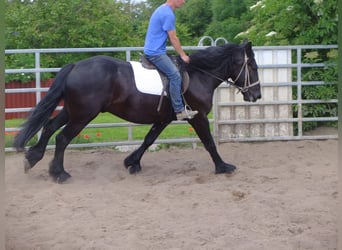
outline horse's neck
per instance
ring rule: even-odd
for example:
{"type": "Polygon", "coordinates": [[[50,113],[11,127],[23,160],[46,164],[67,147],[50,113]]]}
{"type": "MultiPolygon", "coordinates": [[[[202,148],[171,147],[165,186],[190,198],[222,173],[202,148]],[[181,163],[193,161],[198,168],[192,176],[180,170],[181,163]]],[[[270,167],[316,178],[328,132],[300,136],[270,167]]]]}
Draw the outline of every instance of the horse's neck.
{"type": "MultiPolygon", "coordinates": [[[[193,83],[198,84],[204,85],[203,86],[203,88],[209,93],[213,93],[218,86],[223,82],[218,79],[217,79],[213,73],[209,72],[202,72],[203,74],[203,76],[199,78],[200,80],[193,83]]],[[[191,80],[191,75],[190,78],[191,80]]]]}

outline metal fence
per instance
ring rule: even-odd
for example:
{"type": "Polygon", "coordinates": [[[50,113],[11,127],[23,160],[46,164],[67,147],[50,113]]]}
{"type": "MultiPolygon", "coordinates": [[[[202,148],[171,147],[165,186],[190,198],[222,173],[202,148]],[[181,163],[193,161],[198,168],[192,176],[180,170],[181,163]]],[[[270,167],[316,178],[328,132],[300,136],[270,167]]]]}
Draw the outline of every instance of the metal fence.
{"type": "MultiPolygon", "coordinates": [[[[248,103],[240,101],[219,101],[215,98],[213,110],[214,114],[210,121],[212,125],[214,137],[217,143],[229,141],[256,141],[279,140],[318,139],[328,139],[337,138],[337,134],[331,135],[306,135],[303,131],[303,123],[312,121],[319,122],[329,122],[338,120],[338,116],[328,117],[305,117],[302,111],[303,105],[310,104],[315,104],[328,103],[337,105],[337,99],[323,100],[318,98],[307,100],[301,99],[303,87],[307,86],[320,85],[326,84],[322,81],[302,81],[302,70],[308,68],[323,68],[326,66],[324,62],[318,63],[302,63],[303,51],[314,50],[328,50],[337,49],[337,45],[321,46],[311,46],[272,46],[254,47],[255,52],[284,50],[289,51],[294,62],[282,64],[265,64],[258,62],[260,70],[265,70],[286,69],[290,71],[292,76],[290,80],[274,82],[262,81],[262,89],[277,87],[283,87],[296,88],[297,98],[289,100],[268,100],[264,98],[260,101],[256,103],[248,103]],[[270,119],[265,116],[261,116],[256,119],[252,119],[226,120],[217,115],[223,107],[231,106],[240,107],[249,107],[252,105],[258,107],[288,105],[291,110],[295,107],[298,113],[297,117],[289,117],[280,119],[276,117],[270,119]],[[260,133],[256,136],[249,134],[245,136],[236,137],[222,138],[220,130],[223,125],[234,126],[238,125],[251,126],[254,124],[296,124],[296,132],[291,131],[287,135],[260,133]]],[[[143,47],[122,47],[120,48],[79,48],[57,49],[33,49],[5,50],[5,55],[16,54],[34,54],[35,60],[35,64],[34,68],[6,69],[4,74],[27,73],[31,73],[35,74],[35,88],[5,89],[5,93],[24,93],[31,92],[36,93],[36,102],[38,103],[42,97],[42,93],[49,89],[41,87],[41,74],[45,72],[58,72],[61,68],[43,68],[41,65],[41,58],[43,54],[76,53],[111,53],[115,58],[119,54],[125,53],[123,57],[128,61],[136,59],[138,54],[143,51],[143,47]]],[[[68,147],[89,147],[108,146],[139,145],[141,140],[133,140],[133,127],[139,125],[127,122],[122,123],[90,124],[87,128],[112,127],[127,127],[127,140],[110,142],[79,144],[72,144],[68,147]]],[[[156,143],[166,143],[199,142],[198,138],[191,137],[189,138],[163,139],[156,140],[156,143]]],[[[27,111],[31,110],[31,106],[24,108],[6,108],[4,113],[11,113],[27,111]]],[[[187,51],[192,51],[206,48],[203,46],[187,46],[183,48],[187,51]]],[[[19,128],[6,127],[4,132],[16,132],[19,128]]],[[[217,91],[228,88],[233,89],[222,84],[217,91]]],[[[173,122],[170,126],[180,124],[184,124],[187,122],[173,122]]],[[[4,151],[13,151],[8,146],[4,151]]]]}
{"type": "MultiPolygon", "coordinates": [[[[281,140],[324,139],[333,139],[337,138],[337,130],[333,129],[325,131],[304,131],[304,125],[314,121],[320,124],[338,121],[337,114],[323,117],[309,116],[305,113],[305,106],[312,105],[329,104],[337,107],[338,99],[323,99],[316,96],[303,99],[302,95],[306,88],[313,86],[320,86],[324,85],[337,84],[337,80],[329,83],[325,82],[321,79],[316,79],[312,81],[304,80],[304,73],[311,69],[316,69],[325,70],[328,62],[322,61],[322,58],[318,58],[319,54],[326,54],[338,48],[334,45],[309,45],[305,46],[273,46],[253,47],[256,54],[259,67],[259,76],[261,80],[263,98],[256,103],[249,103],[243,102],[241,98],[238,98],[229,91],[225,91],[225,95],[229,95],[235,97],[222,100],[215,99],[216,103],[213,107],[217,110],[216,114],[231,112],[240,114],[223,119],[221,114],[214,117],[216,141],[221,143],[231,141],[258,141],[281,140]],[[305,63],[304,60],[311,56],[317,57],[310,61],[321,61],[318,63],[305,63]],[[281,60],[276,60],[280,54],[281,60]],[[222,131],[226,129],[226,134],[222,131]]],[[[222,91],[220,87],[215,93],[222,91]]]]}

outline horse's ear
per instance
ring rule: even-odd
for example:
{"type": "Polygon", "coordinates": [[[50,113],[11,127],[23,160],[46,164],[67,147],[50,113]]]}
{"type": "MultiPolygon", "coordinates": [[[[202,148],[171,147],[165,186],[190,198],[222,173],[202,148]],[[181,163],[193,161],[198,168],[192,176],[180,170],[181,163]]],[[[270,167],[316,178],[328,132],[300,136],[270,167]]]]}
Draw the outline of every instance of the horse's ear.
{"type": "Polygon", "coordinates": [[[243,45],[247,44],[249,42],[248,38],[245,38],[243,41],[243,45]]]}
{"type": "Polygon", "coordinates": [[[244,45],[243,43],[247,56],[249,57],[253,54],[252,49],[252,42],[249,42],[248,39],[245,39],[244,41],[244,45]]]}

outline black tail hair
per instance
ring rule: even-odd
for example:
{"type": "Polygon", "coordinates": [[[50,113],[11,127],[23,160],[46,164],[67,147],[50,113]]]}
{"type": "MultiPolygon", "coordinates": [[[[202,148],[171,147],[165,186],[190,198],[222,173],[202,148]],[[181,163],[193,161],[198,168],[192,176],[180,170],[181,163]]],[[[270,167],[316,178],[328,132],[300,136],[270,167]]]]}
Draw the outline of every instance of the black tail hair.
{"type": "Polygon", "coordinates": [[[63,92],[66,78],[73,68],[75,64],[68,64],[60,70],[51,86],[46,95],[37,105],[32,111],[27,120],[22,126],[21,130],[15,138],[13,144],[17,151],[24,151],[27,143],[40,129],[48,123],[50,116],[57,106],[59,102],[63,96],[63,92]]]}

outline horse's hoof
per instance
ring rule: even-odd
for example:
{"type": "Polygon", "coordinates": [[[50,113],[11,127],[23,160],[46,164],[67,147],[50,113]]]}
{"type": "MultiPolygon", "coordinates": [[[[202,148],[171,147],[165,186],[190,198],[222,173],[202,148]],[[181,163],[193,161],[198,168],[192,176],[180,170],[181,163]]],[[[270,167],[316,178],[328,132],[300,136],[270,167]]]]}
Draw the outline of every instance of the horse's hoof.
{"type": "Polygon", "coordinates": [[[131,157],[127,157],[124,161],[124,165],[127,169],[134,164],[134,161],[129,158],[131,157]]]}
{"type": "Polygon", "coordinates": [[[70,174],[64,171],[65,172],[63,172],[58,175],[52,175],[52,177],[54,180],[55,181],[60,184],[61,184],[68,180],[71,176],[70,174]]]}
{"type": "Polygon", "coordinates": [[[130,174],[135,174],[141,171],[141,167],[140,164],[134,164],[128,168],[130,174]]]}
{"type": "Polygon", "coordinates": [[[28,160],[26,159],[24,159],[24,173],[28,173],[28,172],[32,167],[28,160]]]}
{"type": "Polygon", "coordinates": [[[229,164],[226,163],[220,166],[216,167],[215,172],[216,174],[220,174],[224,173],[231,174],[236,170],[236,166],[229,164]]]}
{"type": "Polygon", "coordinates": [[[40,152],[36,152],[38,151],[33,150],[33,148],[31,148],[26,152],[25,157],[28,162],[30,166],[30,168],[32,168],[43,158],[43,154],[40,152]]]}

